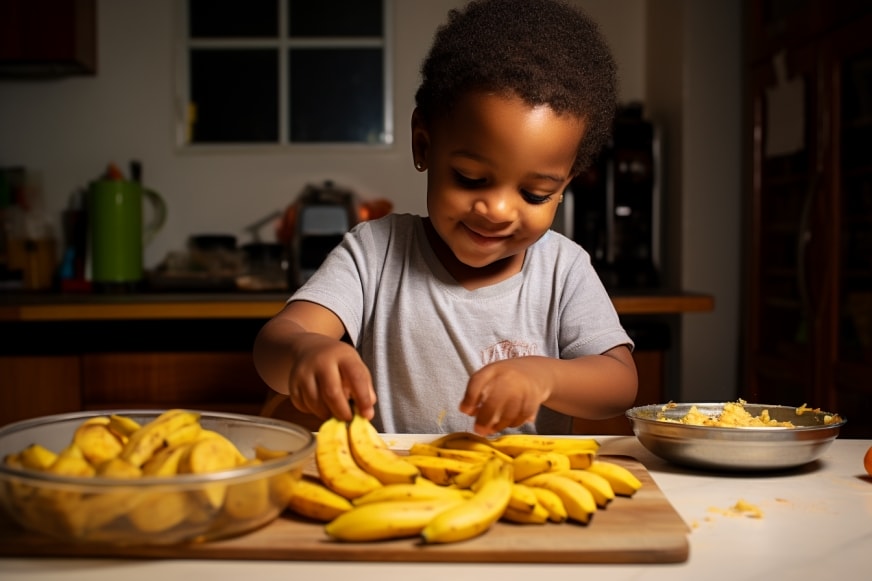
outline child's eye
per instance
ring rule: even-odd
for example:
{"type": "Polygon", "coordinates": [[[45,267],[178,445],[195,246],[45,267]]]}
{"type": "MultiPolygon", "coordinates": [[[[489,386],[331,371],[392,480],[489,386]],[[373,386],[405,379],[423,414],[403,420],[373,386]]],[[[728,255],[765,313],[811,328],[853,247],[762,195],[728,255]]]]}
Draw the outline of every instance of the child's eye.
{"type": "Polygon", "coordinates": [[[542,204],[548,201],[552,196],[548,195],[545,196],[533,194],[527,191],[523,190],[521,192],[523,197],[528,203],[533,204],[542,204]]]}
{"type": "Polygon", "coordinates": [[[459,172],[454,171],[454,178],[457,183],[462,187],[471,188],[479,186],[485,183],[486,179],[476,179],[468,177],[459,172]]]}

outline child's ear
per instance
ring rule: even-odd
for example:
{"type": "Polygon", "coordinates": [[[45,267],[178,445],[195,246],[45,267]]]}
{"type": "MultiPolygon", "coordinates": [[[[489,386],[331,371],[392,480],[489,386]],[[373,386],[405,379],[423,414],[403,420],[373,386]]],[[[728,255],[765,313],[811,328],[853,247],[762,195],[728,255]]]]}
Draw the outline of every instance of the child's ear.
{"type": "Polygon", "coordinates": [[[420,171],[426,170],[428,164],[429,144],[429,132],[424,121],[423,116],[420,111],[416,108],[413,112],[411,119],[411,134],[412,156],[413,162],[416,168],[420,171]]]}

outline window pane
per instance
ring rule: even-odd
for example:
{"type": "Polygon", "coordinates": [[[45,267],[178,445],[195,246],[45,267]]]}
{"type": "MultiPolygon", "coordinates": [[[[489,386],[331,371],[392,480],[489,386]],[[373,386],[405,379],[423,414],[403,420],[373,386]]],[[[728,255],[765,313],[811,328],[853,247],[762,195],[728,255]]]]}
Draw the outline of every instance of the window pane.
{"type": "Polygon", "coordinates": [[[290,133],[292,142],[347,142],[384,143],[383,52],[379,49],[320,49],[315,50],[291,50],[289,59],[291,72],[290,107],[290,133]]]}
{"type": "Polygon", "coordinates": [[[278,50],[208,50],[200,49],[190,51],[190,94],[195,113],[191,129],[191,143],[251,143],[278,142],[278,96],[279,92],[278,73],[278,50]]]}
{"type": "Polygon", "coordinates": [[[377,37],[382,36],[382,0],[290,0],[288,29],[291,37],[333,37],[364,36],[377,37]]]}
{"type": "Polygon", "coordinates": [[[189,22],[189,34],[193,38],[235,37],[252,38],[275,38],[278,34],[278,0],[188,0],[189,4],[188,16],[189,22]]]}

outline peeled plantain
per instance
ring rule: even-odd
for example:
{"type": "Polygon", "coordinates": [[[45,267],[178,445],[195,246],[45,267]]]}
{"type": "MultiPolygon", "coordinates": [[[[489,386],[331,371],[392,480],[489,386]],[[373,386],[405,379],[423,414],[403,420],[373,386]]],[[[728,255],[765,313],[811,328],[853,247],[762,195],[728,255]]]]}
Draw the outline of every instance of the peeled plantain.
{"type": "MultiPolygon", "coordinates": [[[[254,479],[229,486],[223,483],[207,484],[201,489],[181,491],[174,488],[171,479],[180,474],[204,474],[262,462],[287,453],[263,449],[258,451],[263,458],[247,459],[233,443],[221,434],[201,427],[199,413],[182,410],[169,410],[143,426],[127,416],[113,415],[90,418],[77,427],[69,444],[57,453],[36,443],[3,459],[10,466],[85,479],[93,477],[118,479],[118,487],[100,494],[86,494],[74,489],[35,487],[29,484],[13,482],[2,491],[8,497],[9,503],[34,528],[50,534],[63,531],[66,536],[83,539],[109,539],[131,528],[146,533],[161,533],[172,530],[177,534],[187,526],[196,526],[206,522],[222,511],[227,519],[243,522],[267,517],[274,506],[283,506],[287,503],[276,503],[276,498],[286,498],[288,491],[283,474],[269,479],[254,479]],[[168,481],[166,490],[144,491],[134,485],[126,488],[121,480],[134,481],[142,477],[165,477],[168,481]]],[[[288,479],[299,476],[298,472],[286,475],[288,479]]]]}

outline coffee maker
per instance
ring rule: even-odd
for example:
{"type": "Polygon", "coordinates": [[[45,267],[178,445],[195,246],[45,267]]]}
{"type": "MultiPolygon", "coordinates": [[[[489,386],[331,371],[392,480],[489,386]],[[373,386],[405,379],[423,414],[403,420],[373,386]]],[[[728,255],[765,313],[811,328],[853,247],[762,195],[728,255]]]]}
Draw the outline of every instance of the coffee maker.
{"type": "Polygon", "coordinates": [[[654,288],[660,286],[660,230],[661,162],[660,143],[657,127],[643,116],[643,107],[637,103],[618,109],[614,123],[612,138],[591,167],[573,180],[567,189],[571,192],[572,205],[566,209],[571,227],[571,237],[589,252],[594,265],[607,288],[616,290],[625,289],[654,288]]]}

